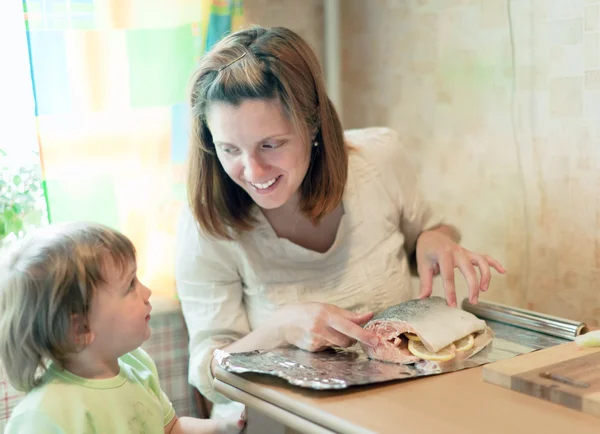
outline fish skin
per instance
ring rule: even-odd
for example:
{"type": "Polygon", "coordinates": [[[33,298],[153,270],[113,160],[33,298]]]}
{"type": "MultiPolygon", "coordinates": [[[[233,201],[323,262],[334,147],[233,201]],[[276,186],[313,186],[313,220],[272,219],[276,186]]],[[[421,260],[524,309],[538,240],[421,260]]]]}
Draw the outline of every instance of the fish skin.
{"type": "Polygon", "coordinates": [[[415,362],[414,356],[407,351],[398,351],[389,341],[397,333],[411,332],[417,334],[429,351],[436,352],[455,341],[469,334],[485,331],[487,327],[486,323],[470,313],[457,308],[448,306],[444,298],[434,296],[423,299],[414,299],[392,306],[377,314],[363,327],[367,330],[375,332],[380,338],[380,344],[372,348],[363,345],[363,349],[369,358],[405,364],[415,362]]]}
{"type": "Polygon", "coordinates": [[[374,316],[365,326],[372,322],[385,320],[409,322],[414,319],[424,317],[431,313],[436,307],[447,306],[446,300],[438,296],[434,296],[424,299],[414,299],[406,301],[390,307],[374,316]]]}

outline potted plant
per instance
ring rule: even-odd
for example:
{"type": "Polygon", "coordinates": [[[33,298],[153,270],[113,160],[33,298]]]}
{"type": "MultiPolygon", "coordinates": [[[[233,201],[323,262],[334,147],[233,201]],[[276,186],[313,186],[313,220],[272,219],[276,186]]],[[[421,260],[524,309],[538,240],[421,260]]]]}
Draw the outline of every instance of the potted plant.
{"type": "Polygon", "coordinates": [[[27,158],[13,158],[0,148],[0,247],[8,244],[24,235],[28,229],[45,224],[47,220],[46,207],[42,184],[41,168],[38,155],[34,152],[27,158]]]}

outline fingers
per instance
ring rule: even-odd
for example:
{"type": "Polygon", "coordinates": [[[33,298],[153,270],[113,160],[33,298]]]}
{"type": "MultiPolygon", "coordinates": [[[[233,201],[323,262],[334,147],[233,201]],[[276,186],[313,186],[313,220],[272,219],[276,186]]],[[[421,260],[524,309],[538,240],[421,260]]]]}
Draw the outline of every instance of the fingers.
{"type": "MultiPolygon", "coordinates": [[[[373,312],[359,313],[355,313],[345,310],[341,309],[345,317],[349,320],[356,324],[361,326],[365,324],[373,318],[373,312]]],[[[357,339],[349,339],[348,347],[353,345],[357,343],[357,339]]]]}
{"type": "Polygon", "coordinates": [[[490,267],[488,262],[482,255],[472,254],[471,258],[471,262],[473,265],[477,265],[480,271],[481,278],[479,288],[484,292],[488,290],[491,277],[490,267]]]}
{"type": "Polygon", "coordinates": [[[491,278],[491,271],[490,266],[492,267],[501,274],[504,274],[506,271],[502,265],[499,262],[487,255],[481,255],[474,253],[470,252],[471,264],[475,265],[479,268],[481,277],[480,286],[481,291],[488,291],[491,278]]]}
{"type": "MultiPolygon", "coordinates": [[[[457,255],[456,262],[458,267],[465,278],[467,282],[469,291],[469,300],[472,304],[476,304],[478,300],[479,292],[479,285],[480,287],[475,269],[469,258],[466,254],[462,253],[462,254],[457,255]]],[[[488,273],[489,275],[489,268],[488,273]]]]}
{"type": "Polygon", "coordinates": [[[246,409],[245,407],[239,418],[237,421],[237,427],[241,430],[246,426],[247,420],[247,416],[246,409]]]}
{"type": "Polygon", "coordinates": [[[332,346],[336,346],[342,348],[346,348],[352,345],[357,342],[355,340],[345,335],[330,327],[324,334],[323,338],[327,340],[332,346]]]}
{"type": "Polygon", "coordinates": [[[504,274],[506,271],[502,265],[499,262],[487,255],[483,255],[483,256],[490,266],[491,266],[497,271],[501,274],[504,274]]]}
{"type": "Polygon", "coordinates": [[[443,281],[443,285],[446,296],[446,299],[449,306],[456,307],[456,297],[454,275],[454,266],[452,257],[449,255],[442,256],[439,261],[440,273],[443,281]]]}
{"type": "Polygon", "coordinates": [[[420,299],[429,297],[432,293],[433,287],[433,282],[434,270],[429,263],[418,263],[418,270],[420,281],[420,292],[419,297],[420,299]]]}
{"type": "Polygon", "coordinates": [[[306,351],[313,352],[318,352],[324,350],[330,346],[329,340],[324,337],[325,333],[323,330],[319,335],[311,334],[306,334],[303,338],[292,343],[295,346],[306,351]]]}
{"type": "Polygon", "coordinates": [[[364,325],[365,324],[372,319],[373,315],[373,312],[362,313],[354,313],[349,311],[343,310],[346,313],[342,315],[344,316],[348,319],[356,324],[360,325],[364,325]]]}
{"type": "Polygon", "coordinates": [[[379,338],[372,332],[365,330],[361,326],[356,324],[342,315],[335,315],[335,314],[330,317],[329,324],[331,328],[348,337],[369,346],[376,346],[379,342],[379,338]]]}
{"type": "Polygon", "coordinates": [[[304,314],[295,319],[290,317],[287,321],[292,323],[285,334],[285,341],[299,348],[312,352],[316,352],[332,346],[347,347],[354,345],[359,340],[366,345],[375,345],[379,342],[377,336],[372,332],[367,331],[360,327],[374,317],[372,312],[357,314],[330,304],[314,303],[303,304],[304,314]]]}
{"type": "Polygon", "coordinates": [[[491,279],[491,267],[501,274],[507,272],[499,262],[487,255],[481,255],[465,249],[453,243],[444,245],[429,244],[423,248],[430,253],[424,256],[432,259],[418,261],[418,271],[420,279],[420,288],[419,299],[430,297],[433,289],[433,277],[440,273],[448,306],[457,307],[455,280],[454,275],[454,268],[458,267],[467,282],[469,294],[469,301],[473,304],[477,304],[480,291],[488,291],[491,279]],[[480,270],[479,277],[474,266],[480,270]]]}

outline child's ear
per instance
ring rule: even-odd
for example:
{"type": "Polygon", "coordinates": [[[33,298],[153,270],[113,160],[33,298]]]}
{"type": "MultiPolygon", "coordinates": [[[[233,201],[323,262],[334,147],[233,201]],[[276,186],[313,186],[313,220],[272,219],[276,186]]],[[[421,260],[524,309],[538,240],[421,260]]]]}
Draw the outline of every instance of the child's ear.
{"type": "Polygon", "coordinates": [[[94,335],[89,327],[89,323],[86,317],[80,314],[72,314],[71,319],[71,333],[73,341],[78,349],[82,349],[91,343],[94,339],[94,335]]]}

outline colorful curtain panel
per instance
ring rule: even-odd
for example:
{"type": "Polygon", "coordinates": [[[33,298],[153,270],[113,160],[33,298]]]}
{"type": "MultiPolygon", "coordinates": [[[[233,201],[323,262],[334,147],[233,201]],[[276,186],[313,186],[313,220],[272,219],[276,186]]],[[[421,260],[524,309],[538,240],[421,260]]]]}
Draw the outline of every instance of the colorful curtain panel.
{"type": "Polygon", "coordinates": [[[185,96],[189,77],[202,53],[226,33],[243,25],[242,0],[24,0],[24,7],[36,108],[36,118],[50,222],[85,220],[100,222],[120,230],[129,236],[137,247],[140,276],[155,292],[173,294],[173,249],[177,216],[184,199],[184,164],[188,143],[185,96]]]}

